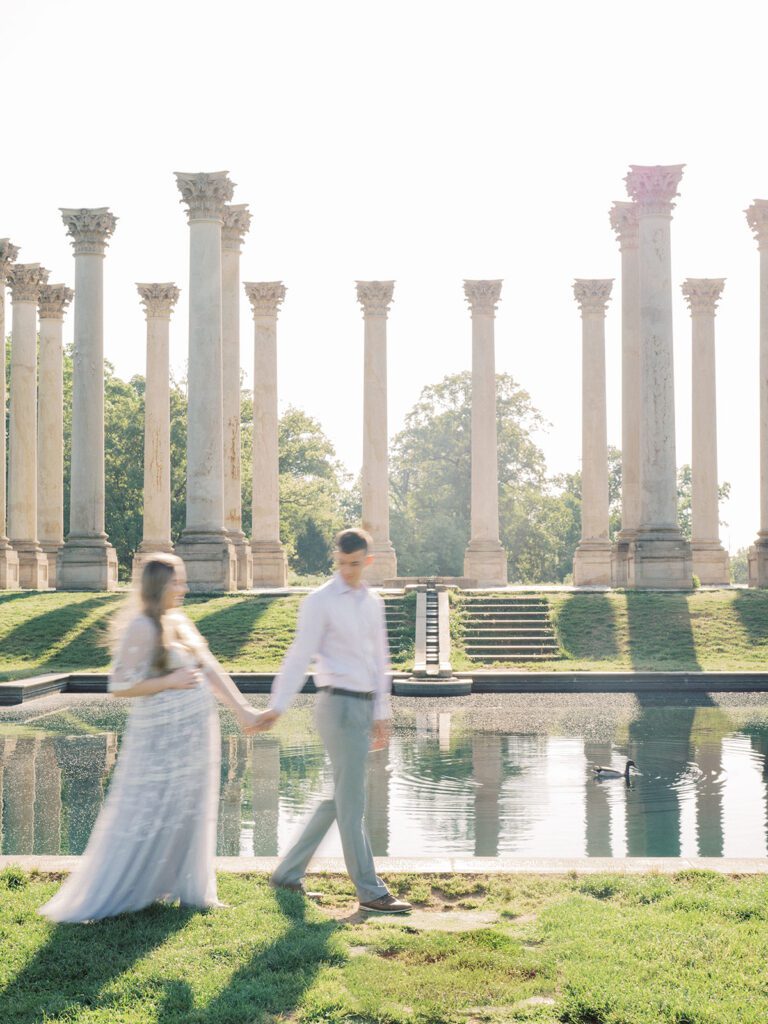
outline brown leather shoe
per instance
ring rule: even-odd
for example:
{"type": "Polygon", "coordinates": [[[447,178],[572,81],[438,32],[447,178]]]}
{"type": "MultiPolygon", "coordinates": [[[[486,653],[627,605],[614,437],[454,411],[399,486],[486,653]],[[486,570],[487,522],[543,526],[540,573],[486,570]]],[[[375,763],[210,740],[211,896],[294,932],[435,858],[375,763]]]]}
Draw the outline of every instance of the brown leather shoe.
{"type": "Polygon", "coordinates": [[[389,892],[383,896],[370,901],[360,902],[359,906],[361,910],[377,913],[391,913],[395,914],[408,913],[412,910],[412,906],[408,902],[398,899],[389,892]]]}
{"type": "Polygon", "coordinates": [[[321,897],[322,893],[307,890],[302,882],[296,882],[298,883],[277,881],[270,877],[269,882],[270,887],[283,890],[300,893],[306,897],[312,899],[316,899],[321,897]]]}

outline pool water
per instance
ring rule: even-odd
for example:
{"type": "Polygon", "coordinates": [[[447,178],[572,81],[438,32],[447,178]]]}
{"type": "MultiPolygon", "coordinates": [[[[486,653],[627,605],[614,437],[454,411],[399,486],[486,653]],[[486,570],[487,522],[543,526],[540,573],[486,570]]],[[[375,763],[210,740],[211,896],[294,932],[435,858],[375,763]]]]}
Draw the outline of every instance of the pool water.
{"type": "MultiPolygon", "coordinates": [[[[658,856],[765,857],[768,832],[768,694],[654,695],[490,694],[448,699],[396,698],[394,735],[389,750],[370,754],[368,773],[368,826],[374,853],[381,856],[658,856]],[[629,779],[594,780],[591,764],[611,765],[623,771],[627,758],[638,766],[629,779]]],[[[80,854],[85,847],[118,755],[129,702],[102,696],[58,695],[0,711],[0,854],[80,854]]],[[[312,696],[301,696],[273,733],[249,739],[240,735],[229,713],[222,712],[222,755],[218,853],[225,856],[282,854],[318,799],[332,791],[331,773],[312,723],[312,696]]],[[[318,851],[331,857],[342,852],[335,827],[318,851]]],[[[266,707],[266,697],[252,697],[253,706],[266,707]]]]}

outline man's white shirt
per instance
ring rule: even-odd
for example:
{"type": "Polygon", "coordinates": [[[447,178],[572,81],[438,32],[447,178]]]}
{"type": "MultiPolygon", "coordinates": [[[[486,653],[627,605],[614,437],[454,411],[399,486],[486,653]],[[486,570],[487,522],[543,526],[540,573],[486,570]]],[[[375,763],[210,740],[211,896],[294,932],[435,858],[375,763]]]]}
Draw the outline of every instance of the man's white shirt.
{"type": "Polygon", "coordinates": [[[296,636],[284,659],[281,669],[272,686],[270,707],[279,712],[285,711],[296,693],[301,689],[313,659],[315,663],[314,679],[317,687],[330,686],[352,691],[374,693],[374,720],[391,718],[390,698],[391,680],[384,602],[363,583],[357,588],[349,586],[338,573],[330,581],[306,597],[300,606],[296,636]]]}

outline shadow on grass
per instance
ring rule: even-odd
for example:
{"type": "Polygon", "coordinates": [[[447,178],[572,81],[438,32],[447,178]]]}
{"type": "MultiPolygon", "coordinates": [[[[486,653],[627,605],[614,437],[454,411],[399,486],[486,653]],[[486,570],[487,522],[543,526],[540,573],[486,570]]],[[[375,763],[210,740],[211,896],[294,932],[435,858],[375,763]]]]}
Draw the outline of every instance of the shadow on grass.
{"type": "Polygon", "coordinates": [[[619,655],[617,636],[615,606],[607,595],[600,593],[570,594],[557,613],[556,628],[560,645],[569,658],[599,661],[616,659],[619,655]]]}
{"type": "Polygon", "coordinates": [[[26,620],[8,632],[2,639],[2,656],[9,660],[14,657],[27,661],[38,661],[37,671],[41,672],[54,670],[58,668],[78,668],[86,666],[107,665],[110,656],[104,642],[105,619],[109,613],[117,608],[117,603],[105,602],[103,594],[93,598],[61,606],[26,620]],[[67,644],[46,657],[52,646],[63,636],[74,630],[97,608],[104,608],[105,615],[78,633],[67,644]]]}
{"type": "Polygon", "coordinates": [[[195,623],[206,638],[215,657],[228,661],[235,660],[251,639],[252,630],[269,609],[274,598],[255,597],[231,601],[221,608],[195,619],[195,623]]]}
{"type": "Polygon", "coordinates": [[[183,927],[197,911],[154,905],[147,910],[87,925],[56,925],[46,942],[0,994],[0,1018],[4,1024],[30,1024],[34,1021],[72,1019],[81,1011],[87,1012],[104,1003],[103,989],[183,927]]]}
{"type": "Polygon", "coordinates": [[[629,651],[632,667],[637,670],[701,671],[696,652],[687,595],[680,593],[639,593],[627,592],[626,599],[629,640],[629,651]]]}
{"type": "Polygon", "coordinates": [[[257,953],[247,964],[234,973],[225,989],[204,1008],[195,1011],[193,990],[188,982],[176,980],[166,984],[156,1016],[156,1024],[248,1024],[289,1018],[323,966],[342,962],[339,954],[329,949],[328,940],[340,925],[337,920],[307,921],[305,899],[298,894],[277,890],[275,895],[288,926],[277,940],[257,953]]]}
{"type": "Polygon", "coordinates": [[[761,645],[768,645],[768,592],[756,590],[737,592],[733,604],[735,610],[743,627],[752,641],[761,645]]]}

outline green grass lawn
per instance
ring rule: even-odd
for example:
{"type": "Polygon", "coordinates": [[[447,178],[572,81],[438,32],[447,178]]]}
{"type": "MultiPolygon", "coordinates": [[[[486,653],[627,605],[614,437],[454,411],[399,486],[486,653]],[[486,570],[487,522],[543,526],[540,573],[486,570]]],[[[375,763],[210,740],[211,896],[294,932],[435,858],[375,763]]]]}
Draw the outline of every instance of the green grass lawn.
{"type": "MultiPolygon", "coordinates": [[[[562,656],[555,660],[514,666],[522,670],[541,671],[576,671],[644,670],[653,671],[746,670],[768,670],[768,592],[748,590],[727,591],[695,591],[691,593],[555,593],[547,595],[562,656]]],[[[474,665],[463,653],[460,602],[452,605],[453,664],[455,670],[468,670],[474,665]]]]}
{"type": "Polygon", "coordinates": [[[477,1024],[518,1021],[559,1024],[763,1024],[768,1018],[768,881],[758,877],[726,877],[699,871],[668,876],[398,876],[389,885],[418,905],[411,918],[361,918],[347,879],[322,876],[311,883],[324,894],[318,906],[293,893],[275,893],[261,876],[220,876],[218,892],[229,908],[205,913],[157,905],[145,911],[91,925],[51,926],[34,912],[56,890],[57,881],[8,868],[0,877],[0,1020],[5,1024],[271,1024],[282,1021],[369,1024],[477,1024]]]}

